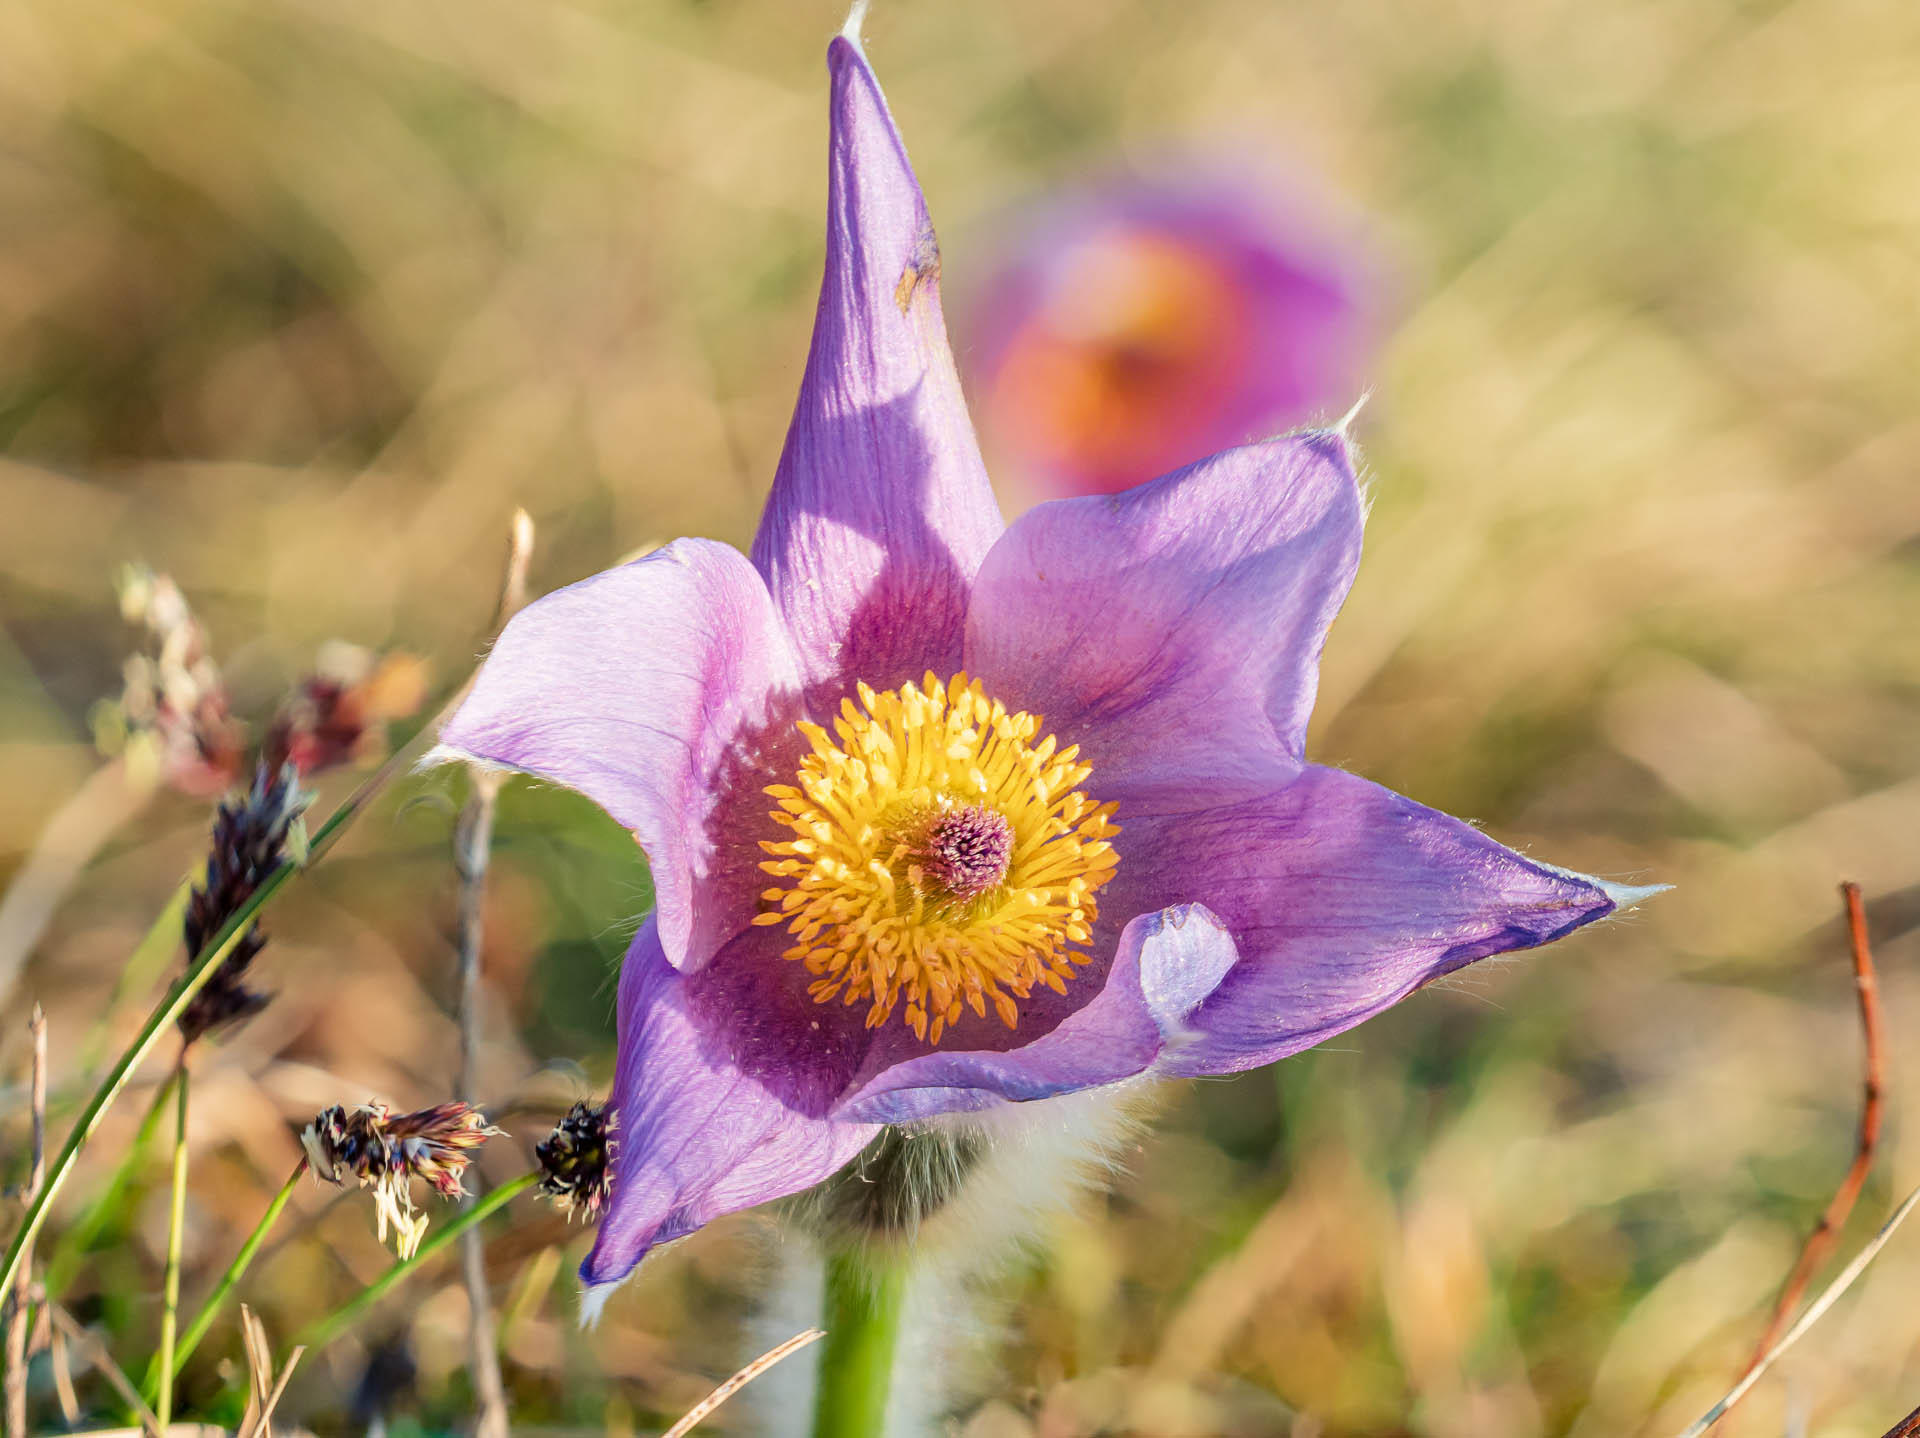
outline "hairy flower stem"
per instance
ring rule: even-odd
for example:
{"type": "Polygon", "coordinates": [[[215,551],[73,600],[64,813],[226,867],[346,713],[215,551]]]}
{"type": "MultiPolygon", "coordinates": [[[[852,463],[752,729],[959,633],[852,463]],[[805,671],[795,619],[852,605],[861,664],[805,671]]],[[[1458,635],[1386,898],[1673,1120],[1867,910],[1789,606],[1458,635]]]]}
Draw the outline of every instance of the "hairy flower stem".
{"type": "Polygon", "coordinates": [[[883,1431],[891,1383],[891,1375],[908,1275],[907,1259],[849,1245],[836,1247],[826,1261],[821,1324],[827,1335],[821,1349],[813,1428],[814,1438],[877,1438],[883,1431]]]}
{"type": "Polygon", "coordinates": [[[120,1216],[142,1169],[172,1095],[178,1071],[171,1071],[156,1089],[131,1143],[127,1146],[104,1191],[75,1225],[61,1234],[46,1267],[44,1284],[49,1300],[59,1300],[104,1231],[120,1216]]]}
{"type": "Polygon", "coordinates": [[[158,1360],[160,1369],[154,1410],[163,1433],[170,1424],[172,1413],[174,1364],[180,1287],[188,1154],[189,1076],[183,1053],[175,1086],[176,1118],[165,1281],[158,1360]]]}
{"type": "MultiPolygon", "coordinates": [[[[172,1368],[176,1377],[215,1321],[227,1298],[247,1270],[289,1201],[300,1178],[308,1171],[309,1161],[303,1156],[293,1169],[229,1265],[176,1345],[172,1368]]],[[[143,1393],[150,1396],[158,1393],[160,1360],[156,1355],[143,1382],[143,1393]]]]}
{"type": "Polygon", "coordinates": [[[479,1199],[427,1239],[412,1256],[397,1263],[340,1308],[302,1330],[294,1339],[295,1345],[318,1350],[340,1336],[402,1280],[440,1253],[469,1229],[537,1183],[541,1174],[537,1170],[517,1176],[479,1199]]]}

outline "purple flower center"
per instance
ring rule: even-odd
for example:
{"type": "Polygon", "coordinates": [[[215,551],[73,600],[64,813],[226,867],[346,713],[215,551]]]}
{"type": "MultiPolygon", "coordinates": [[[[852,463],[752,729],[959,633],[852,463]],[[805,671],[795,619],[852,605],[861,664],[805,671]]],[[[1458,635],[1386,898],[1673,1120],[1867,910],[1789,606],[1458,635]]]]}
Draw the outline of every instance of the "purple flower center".
{"type": "Polygon", "coordinates": [[[997,810],[978,803],[940,812],[929,825],[918,849],[925,881],[954,899],[973,900],[1000,886],[1007,876],[1014,840],[1012,824],[997,810]]]}

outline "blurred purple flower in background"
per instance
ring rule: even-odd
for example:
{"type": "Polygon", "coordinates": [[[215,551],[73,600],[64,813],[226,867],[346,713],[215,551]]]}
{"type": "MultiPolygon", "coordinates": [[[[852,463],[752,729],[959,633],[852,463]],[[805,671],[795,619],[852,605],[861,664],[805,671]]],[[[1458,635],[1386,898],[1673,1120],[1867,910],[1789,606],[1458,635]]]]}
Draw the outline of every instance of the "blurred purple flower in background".
{"type": "Polygon", "coordinates": [[[937,249],[923,199],[872,73],[854,42],[833,42],[827,255],[813,343],[786,447],[751,556],[693,538],[545,597],[511,621],[435,754],[513,768],[583,791],[635,834],[650,859],[658,903],[628,952],[620,986],[613,1196],[583,1275],[594,1286],[622,1280],[648,1249],[726,1213],[816,1184],[845,1164],[885,1125],[1045,1098],[1150,1073],[1216,1075],[1270,1062],[1363,1021],[1423,984],[1483,956],[1548,942],[1636,895],[1522,858],[1465,824],[1302,756],[1323,639],[1358,565],[1363,507],[1344,433],[1310,432],[1233,449],[1120,496],[1061,500],[1002,525],[944,338],[937,249]]]}
{"type": "Polygon", "coordinates": [[[1007,220],[1000,255],[960,323],[962,363],[990,451],[1010,479],[1038,497],[1118,491],[1208,454],[1350,406],[1366,361],[1375,299],[1368,265],[1303,188],[1282,188],[1258,165],[1207,160],[1116,177],[1038,198],[1007,220]]]}

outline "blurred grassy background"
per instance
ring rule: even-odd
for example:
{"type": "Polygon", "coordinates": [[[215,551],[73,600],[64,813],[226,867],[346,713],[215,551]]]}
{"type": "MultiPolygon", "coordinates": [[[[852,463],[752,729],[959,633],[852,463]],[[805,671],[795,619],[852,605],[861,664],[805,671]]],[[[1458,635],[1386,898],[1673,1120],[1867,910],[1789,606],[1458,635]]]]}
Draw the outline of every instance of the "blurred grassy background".
{"type": "MultiPolygon", "coordinates": [[[[1920,422],[1913,410],[1920,359],[1920,8],[1894,0],[1548,0],[881,3],[867,34],[944,237],[950,306],[966,299],[972,237],[1007,200],[1175,136],[1221,136],[1290,156],[1377,217],[1402,282],[1361,434],[1376,484],[1367,560],[1330,646],[1312,750],[1563,864],[1679,890],[1544,954],[1487,966],[1277,1070],[1177,1089],[1111,1195],[1088,1201],[1017,1274],[1004,1371],[972,1434],[1656,1434],[1679,1429],[1735,1375],[1796,1246],[1851,1152],[1859,1045],[1832,884],[1856,877],[1873,900],[1894,1050],[1891,1141],[1856,1230],[1920,1175],[1909,1050],[1920,895],[1920,422]]],[[[0,16],[0,880],[94,764],[84,720],[131,644],[111,601],[113,567],[138,556],[180,579],[255,714],[326,638],[415,650],[453,683],[483,635],[511,507],[533,511],[541,589],[681,532],[745,542],[772,471],[805,352],[821,251],[825,41],[841,11],[779,0],[22,0],[0,16]]],[[[273,915],[261,973],[282,999],[200,1063],[188,1293],[211,1280],[296,1155],[287,1126],[331,1101],[439,1099],[453,1072],[449,779],[410,782],[273,915]]],[[[738,1361],[766,1280],[765,1218],[730,1220],[653,1261],[593,1336],[573,1332],[566,1230],[530,1215],[494,1245],[510,1385],[525,1421],[616,1434],[670,1419],[738,1361]]],[[[647,891],[632,845],[584,802],[519,787],[505,797],[490,916],[490,1091],[561,1104],[609,1072],[612,973],[647,891]],[[528,1080],[555,1058],[588,1072],[528,1080]]],[[[1920,1399],[1920,1236],[1901,1237],[1851,1298],[1750,1400],[1746,1433],[1878,1434],[1920,1399]]],[[[77,1084],[78,1046],[136,936],[204,844],[205,807],[164,797],[117,838],[62,909],[29,977],[54,1014],[57,1090],[77,1084]]],[[[367,1206],[309,1186],[295,1203],[317,1226],[272,1250],[247,1287],[279,1336],[379,1269],[367,1206]]],[[[129,1363],[150,1351],[166,1204],[156,1190],[78,1290],[129,1363]]],[[[463,1297],[449,1272],[401,1306],[417,1376],[394,1421],[445,1430],[464,1414],[463,1297]]],[[[287,1411],[328,1431],[346,1425],[366,1352],[350,1340],[305,1365],[287,1411]]],[[[189,1396],[217,1391],[227,1328],[190,1369],[189,1396]]],[[[24,1009],[6,1014],[0,1059],[19,1072],[24,1009]]],[[[508,1120],[523,1153],[549,1119],[508,1120]]]]}

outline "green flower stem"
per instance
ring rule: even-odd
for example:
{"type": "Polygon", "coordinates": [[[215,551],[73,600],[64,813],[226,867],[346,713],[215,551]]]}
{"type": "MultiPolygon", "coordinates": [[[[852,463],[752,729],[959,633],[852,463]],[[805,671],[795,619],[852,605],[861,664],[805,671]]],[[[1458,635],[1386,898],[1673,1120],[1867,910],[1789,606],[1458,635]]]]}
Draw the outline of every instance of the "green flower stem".
{"type": "MultiPolygon", "coordinates": [[[[28,1208],[6,1251],[4,1272],[0,1274],[0,1291],[5,1291],[15,1282],[25,1245],[38,1235],[56,1198],[73,1172],[80,1151],[91,1137],[137,1067],[151,1054],[163,1035],[236,948],[249,925],[301,867],[289,860],[270,873],[207,947],[148,1020],[133,1043],[122,1054],[76,1122],[43,1187],[28,1208]]],[[[307,847],[309,864],[330,846],[372,795],[372,779],[334,811],[307,847]]],[[[385,768],[373,777],[378,780],[389,772],[385,768]]],[[[167,923],[164,913],[155,928],[167,923]]]]}
{"type": "Polygon", "coordinates": [[[337,1339],[396,1285],[449,1246],[468,1229],[535,1184],[540,1174],[528,1171],[488,1193],[468,1208],[461,1211],[420,1247],[412,1257],[399,1262],[334,1312],[310,1325],[295,1336],[293,1344],[317,1350],[337,1339]]]}
{"type": "Polygon", "coordinates": [[[156,1090],[133,1140],[124,1153],[105,1190],[73,1227],[60,1234],[48,1263],[43,1283],[50,1299],[58,1301],[105,1229],[120,1215],[138,1178],[173,1091],[178,1072],[171,1072],[156,1090]]]}
{"type": "Polygon", "coordinates": [[[877,1438],[883,1429],[907,1274],[906,1260],[841,1247],[829,1254],[826,1266],[822,1324],[827,1334],[821,1349],[813,1428],[814,1438],[877,1438]]]}
{"type": "MultiPolygon", "coordinates": [[[[301,1177],[307,1172],[309,1160],[303,1156],[293,1169],[177,1344],[171,1369],[176,1378],[218,1316],[227,1298],[247,1270],[289,1201],[301,1177]]],[[[150,1365],[142,1385],[143,1393],[150,1397],[158,1392],[160,1360],[157,1356],[150,1365]]]]}
{"type": "Polygon", "coordinates": [[[170,1425],[172,1414],[174,1355],[177,1332],[188,1156],[189,1077],[183,1052],[176,1083],[176,1125],[160,1345],[158,1395],[154,1406],[159,1428],[164,1433],[170,1425]]]}

